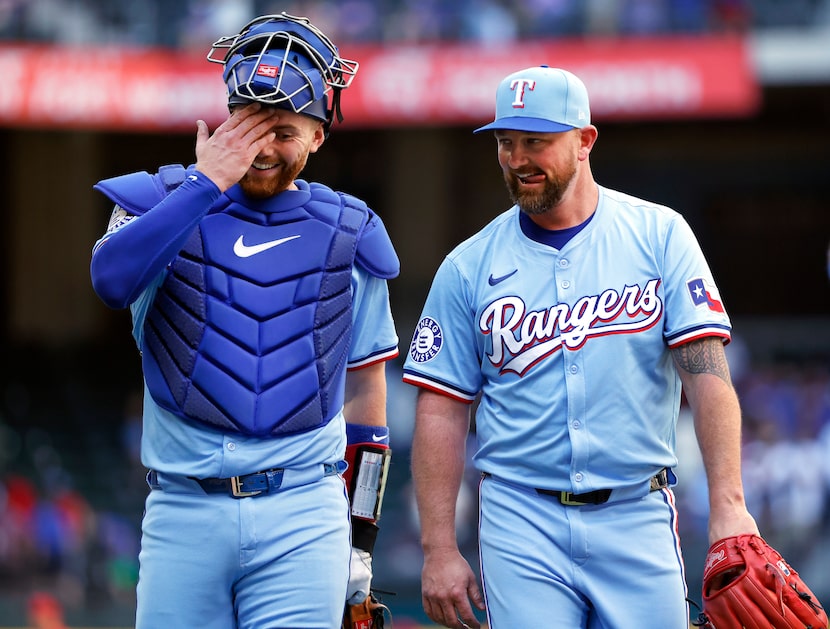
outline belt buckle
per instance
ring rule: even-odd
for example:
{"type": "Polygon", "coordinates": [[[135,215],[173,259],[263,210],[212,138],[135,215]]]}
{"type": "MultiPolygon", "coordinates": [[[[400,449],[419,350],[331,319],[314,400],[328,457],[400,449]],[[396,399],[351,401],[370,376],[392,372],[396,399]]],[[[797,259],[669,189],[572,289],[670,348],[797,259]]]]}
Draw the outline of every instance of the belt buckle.
{"type": "Polygon", "coordinates": [[[237,476],[230,478],[231,489],[231,493],[233,497],[237,498],[241,498],[255,496],[261,494],[263,490],[249,491],[243,491],[241,487],[242,483],[241,477],[237,476]]]}
{"type": "Polygon", "coordinates": [[[667,470],[665,468],[650,479],[650,491],[656,491],[665,487],[668,486],[667,470]]]}
{"type": "Polygon", "coordinates": [[[589,504],[589,503],[572,499],[571,496],[573,496],[572,492],[560,491],[559,494],[559,500],[562,505],[569,506],[583,506],[589,504]]]}

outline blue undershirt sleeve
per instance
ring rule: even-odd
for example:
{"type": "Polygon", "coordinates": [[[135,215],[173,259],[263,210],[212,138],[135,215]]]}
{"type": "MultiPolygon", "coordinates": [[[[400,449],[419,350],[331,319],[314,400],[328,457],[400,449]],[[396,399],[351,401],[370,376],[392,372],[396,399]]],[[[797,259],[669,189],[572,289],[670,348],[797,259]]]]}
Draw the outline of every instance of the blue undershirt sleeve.
{"type": "Polygon", "coordinates": [[[142,215],[134,218],[118,229],[104,236],[94,250],[91,262],[91,274],[94,290],[107,306],[117,309],[125,308],[133,302],[159,273],[161,273],[183,247],[187,239],[221,194],[215,184],[204,175],[192,179],[188,179],[155,206],[142,215]]]}

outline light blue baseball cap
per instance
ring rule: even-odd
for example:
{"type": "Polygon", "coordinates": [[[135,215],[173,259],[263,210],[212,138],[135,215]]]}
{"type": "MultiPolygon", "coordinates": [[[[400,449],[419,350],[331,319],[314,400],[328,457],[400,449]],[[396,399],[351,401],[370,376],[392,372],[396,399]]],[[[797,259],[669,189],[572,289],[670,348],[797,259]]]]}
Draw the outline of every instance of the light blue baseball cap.
{"type": "Polygon", "coordinates": [[[561,132],[584,127],[590,123],[590,110],[587,89],[581,80],[573,74],[565,70],[542,65],[525,69],[511,74],[502,80],[496,91],[496,112],[494,121],[475,130],[474,133],[490,130],[511,130],[535,132],[561,132]]]}

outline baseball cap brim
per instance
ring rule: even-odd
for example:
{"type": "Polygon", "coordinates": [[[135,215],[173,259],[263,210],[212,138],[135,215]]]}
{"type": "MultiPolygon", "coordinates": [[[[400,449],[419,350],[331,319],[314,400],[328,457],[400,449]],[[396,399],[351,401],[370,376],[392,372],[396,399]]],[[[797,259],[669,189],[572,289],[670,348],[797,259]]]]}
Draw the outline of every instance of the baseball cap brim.
{"type": "Polygon", "coordinates": [[[489,130],[511,130],[544,133],[555,133],[569,131],[578,128],[572,126],[543,119],[518,116],[512,117],[502,117],[486,125],[474,130],[473,134],[489,130]]]}

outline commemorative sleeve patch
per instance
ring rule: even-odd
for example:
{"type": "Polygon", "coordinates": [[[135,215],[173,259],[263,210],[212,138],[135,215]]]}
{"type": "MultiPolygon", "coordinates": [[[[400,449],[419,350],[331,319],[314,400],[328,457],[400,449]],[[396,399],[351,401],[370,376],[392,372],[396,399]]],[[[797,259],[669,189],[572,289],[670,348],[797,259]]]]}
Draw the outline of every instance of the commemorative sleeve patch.
{"type": "Polygon", "coordinates": [[[413,335],[409,351],[410,356],[412,360],[418,363],[424,363],[433,359],[440,352],[443,342],[443,332],[438,322],[430,317],[423,317],[419,322],[413,335]]]}
{"type": "Polygon", "coordinates": [[[712,311],[721,313],[725,312],[718,290],[714,283],[702,278],[695,278],[687,281],[687,287],[692,302],[697,308],[706,307],[712,311]]]}

